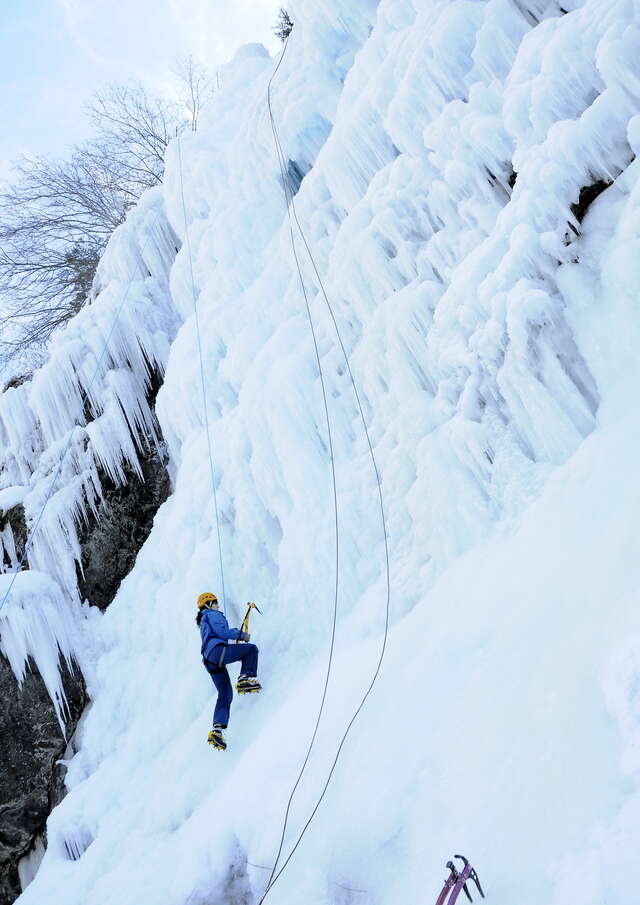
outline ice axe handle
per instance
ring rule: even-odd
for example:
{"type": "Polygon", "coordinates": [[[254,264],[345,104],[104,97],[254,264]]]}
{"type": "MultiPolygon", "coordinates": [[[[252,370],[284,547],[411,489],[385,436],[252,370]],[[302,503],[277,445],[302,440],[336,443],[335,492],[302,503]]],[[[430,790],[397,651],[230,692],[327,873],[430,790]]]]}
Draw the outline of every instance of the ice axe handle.
{"type": "MultiPolygon", "coordinates": [[[[241,632],[248,634],[249,626],[249,622],[250,614],[252,609],[256,609],[260,613],[262,612],[255,603],[249,602],[247,605],[247,610],[244,618],[241,625],[241,632]]],[[[240,642],[240,638],[236,638],[236,644],[240,642]]]]}

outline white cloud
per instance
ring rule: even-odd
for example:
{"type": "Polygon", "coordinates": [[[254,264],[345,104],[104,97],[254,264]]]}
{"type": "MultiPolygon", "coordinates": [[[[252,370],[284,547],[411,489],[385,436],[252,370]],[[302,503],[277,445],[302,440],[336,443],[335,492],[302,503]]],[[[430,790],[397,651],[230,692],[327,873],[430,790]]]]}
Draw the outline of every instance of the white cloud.
{"type": "Polygon", "coordinates": [[[62,153],[65,147],[81,139],[88,128],[83,115],[83,103],[108,82],[142,81],[156,91],[168,83],[178,57],[191,53],[212,71],[232,57],[240,44],[259,40],[275,51],[277,43],[271,31],[282,0],[130,0],[126,3],[109,0],[41,0],[37,16],[27,4],[13,4],[3,15],[11,32],[11,46],[0,61],[3,83],[0,104],[4,128],[1,169],[6,171],[6,161],[17,156],[21,148],[27,147],[36,153],[62,153]]]}

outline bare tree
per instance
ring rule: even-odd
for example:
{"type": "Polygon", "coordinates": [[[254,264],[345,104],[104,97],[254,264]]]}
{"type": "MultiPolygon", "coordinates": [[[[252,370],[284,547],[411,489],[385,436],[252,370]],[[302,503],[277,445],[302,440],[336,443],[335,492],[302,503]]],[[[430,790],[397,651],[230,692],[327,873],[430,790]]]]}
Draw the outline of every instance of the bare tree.
{"type": "Polygon", "coordinates": [[[273,30],[276,36],[283,42],[287,40],[293,28],[293,23],[286,9],[281,8],[279,12],[278,18],[274,27],[273,30]]]}
{"type": "Polygon", "coordinates": [[[203,107],[209,102],[216,90],[209,76],[207,69],[190,55],[179,60],[175,70],[179,82],[181,95],[180,100],[186,108],[189,114],[189,120],[192,131],[197,131],[199,115],[203,107]]]}
{"type": "Polygon", "coordinates": [[[173,108],[158,99],[149,97],[141,87],[113,86],[95,98],[88,110],[97,132],[93,141],[74,147],[68,160],[22,158],[14,167],[15,178],[0,194],[0,358],[32,360],[54,331],[78,311],[89,293],[99,258],[113,230],[120,224],[144,190],[161,182],[164,168],[164,152],[169,141],[184,125],[173,108]]]}
{"type": "Polygon", "coordinates": [[[22,159],[16,168],[18,179],[0,195],[0,293],[2,304],[0,353],[5,359],[30,355],[45,343],[53,331],[79,310],[90,288],[100,253],[114,228],[123,220],[131,201],[127,193],[119,190],[110,173],[101,169],[95,149],[77,148],[68,162],[22,159]]]}
{"type": "Polygon", "coordinates": [[[98,93],[87,107],[87,112],[96,130],[98,151],[106,166],[108,160],[121,182],[128,187],[136,198],[147,188],[161,182],[164,169],[164,153],[169,142],[183,127],[176,108],[159,98],[149,96],[142,86],[111,85],[106,92],[98,93]]]}

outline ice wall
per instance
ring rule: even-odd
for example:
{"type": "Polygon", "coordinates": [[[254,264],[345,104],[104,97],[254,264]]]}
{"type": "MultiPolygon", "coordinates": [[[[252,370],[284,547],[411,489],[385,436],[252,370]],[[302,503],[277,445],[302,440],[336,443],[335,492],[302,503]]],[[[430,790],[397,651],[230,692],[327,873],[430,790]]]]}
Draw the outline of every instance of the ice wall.
{"type": "MultiPolygon", "coordinates": [[[[273,111],[290,172],[305,174],[294,202],[347,347],[381,470],[391,549],[391,629],[380,679],[345,746],[326,798],[267,903],[394,903],[435,900],[446,859],[460,849],[474,859],[492,902],[559,905],[573,896],[585,905],[635,902],[634,835],[638,830],[637,657],[636,453],[637,215],[640,7],[631,0],[450,0],[300,0],[290,7],[296,26],[272,89],[273,111]],[[585,214],[585,190],[612,184],[585,214]]],[[[244,903],[260,901],[278,844],[286,802],[311,734],[323,684],[333,612],[334,548],[331,482],[319,379],[292,251],[265,98],[274,63],[261,47],[249,46],[232,63],[199,131],[170,146],[164,193],[169,222],[182,243],[170,272],[171,301],[182,321],[170,348],[156,410],[171,454],[176,487],[116,599],[93,631],[101,650],[89,688],[93,701],[68,773],[69,794],[48,820],[48,853],[20,902],[88,905],[244,903]],[[206,749],[213,690],[199,660],[193,603],[200,590],[221,588],[193,304],[198,306],[229,618],[238,619],[245,599],[258,599],[265,613],[252,631],[261,647],[262,696],[234,704],[226,754],[206,749]]],[[[309,766],[293,804],[283,852],[288,855],[319,796],[341,736],[378,662],[385,616],[385,569],[374,479],[349,379],[311,262],[296,238],[328,386],[338,482],[339,552],[338,638],[325,714],[309,766]]]]}
{"type": "Polygon", "coordinates": [[[59,672],[59,656],[63,657],[68,667],[72,669],[72,656],[80,647],[74,611],[65,600],[58,585],[45,574],[30,570],[19,573],[9,591],[13,576],[0,574],[0,595],[7,600],[0,613],[0,652],[6,657],[20,684],[24,679],[29,659],[33,660],[52,700],[63,734],[67,703],[59,672]]]}
{"type": "Polygon", "coordinates": [[[153,374],[162,373],[179,318],[168,290],[168,274],[179,244],[165,216],[162,191],[150,190],[111,239],[97,271],[92,299],[52,342],[48,360],[28,381],[6,390],[0,397],[0,515],[22,504],[29,538],[25,562],[31,570],[48,575],[50,587],[43,600],[53,600],[60,618],[43,617],[34,601],[38,595],[21,593],[28,577],[14,582],[15,571],[21,564],[9,521],[0,535],[2,570],[7,572],[0,595],[0,641],[20,681],[28,654],[47,669],[42,673],[59,715],[63,693],[56,666],[59,652],[83,657],[71,625],[84,621],[79,608],[76,568],[82,566],[78,534],[101,501],[100,473],[119,483],[125,481],[125,465],[139,472],[138,453],[144,444],[157,442],[156,424],[147,399],[153,374]],[[50,643],[50,649],[37,649],[37,645],[50,643]]]}

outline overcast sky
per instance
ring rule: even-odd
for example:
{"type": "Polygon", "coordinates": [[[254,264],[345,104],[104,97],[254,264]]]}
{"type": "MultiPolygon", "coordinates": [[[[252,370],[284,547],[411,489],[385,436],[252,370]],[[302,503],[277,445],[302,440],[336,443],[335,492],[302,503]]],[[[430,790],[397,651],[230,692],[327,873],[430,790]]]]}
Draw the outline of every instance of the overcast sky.
{"type": "Polygon", "coordinates": [[[149,89],[163,91],[177,59],[190,53],[213,70],[231,57],[237,47],[249,41],[261,41],[274,50],[277,43],[271,31],[283,0],[0,0],[0,177],[7,176],[9,162],[22,152],[33,154],[63,154],[69,145],[87,136],[89,129],[83,113],[83,103],[98,89],[111,82],[142,80],[149,89]]]}

